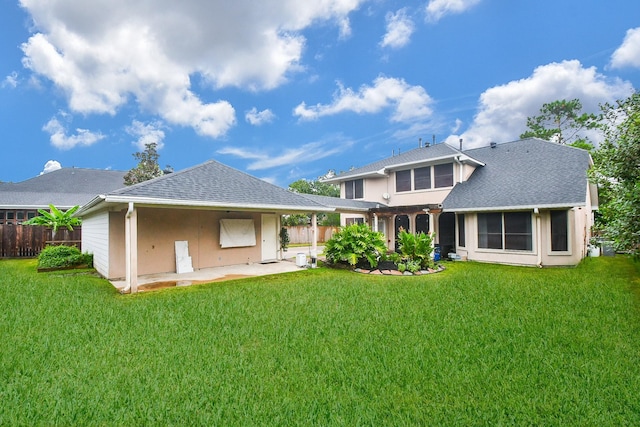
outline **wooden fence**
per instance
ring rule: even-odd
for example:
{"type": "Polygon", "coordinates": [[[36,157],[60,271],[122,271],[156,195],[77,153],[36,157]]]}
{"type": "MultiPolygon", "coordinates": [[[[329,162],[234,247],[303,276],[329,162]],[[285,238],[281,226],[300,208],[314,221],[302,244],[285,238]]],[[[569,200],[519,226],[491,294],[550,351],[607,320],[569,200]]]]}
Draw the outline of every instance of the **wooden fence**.
{"type": "Polygon", "coordinates": [[[55,242],[52,238],[52,230],[43,226],[32,226],[22,225],[4,224],[0,226],[0,258],[25,258],[36,257],[44,247],[50,244],[76,245],[81,251],[81,228],[77,227],[72,232],[65,229],[58,229],[55,238],[55,242]]]}
{"type": "MultiPolygon", "coordinates": [[[[290,226],[284,227],[287,229],[289,236],[290,244],[310,244],[312,237],[312,231],[310,226],[305,226],[290,226]]],[[[317,243],[324,243],[332,237],[333,233],[338,231],[340,227],[322,226],[318,226],[318,236],[317,243]]]]}

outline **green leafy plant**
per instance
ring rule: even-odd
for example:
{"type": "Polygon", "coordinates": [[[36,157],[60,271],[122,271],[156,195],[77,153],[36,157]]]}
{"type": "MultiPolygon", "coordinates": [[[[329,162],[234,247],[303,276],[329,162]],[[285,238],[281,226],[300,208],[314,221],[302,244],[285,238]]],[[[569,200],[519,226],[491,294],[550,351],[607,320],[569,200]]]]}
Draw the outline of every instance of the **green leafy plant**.
{"type": "Polygon", "coordinates": [[[81,265],[86,265],[91,268],[93,264],[93,255],[87,253],[83,253],[75,246],[55,245],[57,246],[46,246],[41,252],[38,257],[38,268],[50,268],[67,267],[81,265]]]}
{"type": "Polygon", "coordinates": [[[288,231],[285,227],[281,227],[281,229],[279,234],[280,242],[280,246],[282,251],[286,251],[289,245],[290,241],[288,231]]]}
{"type": "Polygon", "coordinates": [[[431,267],[433,262],[431,256],[433,252],[433,235],[431,234],[420,233],[416,234],[409,233],[401,228],[398,237],[399,250],[401,259],[406,263],[409,270],[413,272],[417,271],[421,268],[426,268],[431,267]]]}
{"type": "Polygon", "coordinates": [[[81,222],[80,218],[74,217],[72,216],[79,208],[78,204],[66,211],[59,210],[52,204],[49,205],[50,211],[42,209],[37,210],[41,214],[27,221],[23,222],[23,225],[40,225],[50,227],[53,229],[53,237],[56,234],[58,229],[62,227],[68,229],[69,231],[73,231],[73,227],[80,226],[81,222]]]}
{"type": "Polygon", "coordinates": [[[372,231],[366,224],[354,224],[345,227],[333,235],[331,239],[326,242],[325,249],[326,258],[328,263],[346,262],[354,267],[360,261],[366,260],[372,268],[376,267],[379,261],[385,254],[387,250],[386,244],[382,233],[372,231]]]}

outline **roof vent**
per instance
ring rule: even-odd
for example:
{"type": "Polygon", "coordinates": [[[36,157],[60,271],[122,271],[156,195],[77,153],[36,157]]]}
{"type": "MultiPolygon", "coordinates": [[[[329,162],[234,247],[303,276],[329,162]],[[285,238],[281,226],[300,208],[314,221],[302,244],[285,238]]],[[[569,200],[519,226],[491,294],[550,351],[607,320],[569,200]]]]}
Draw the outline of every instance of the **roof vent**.
{"type": "Polygon", "coordinates": [[[496,148],[497,144],[496,142],[490,142],[490,147],[492,148],[496,148]]]}

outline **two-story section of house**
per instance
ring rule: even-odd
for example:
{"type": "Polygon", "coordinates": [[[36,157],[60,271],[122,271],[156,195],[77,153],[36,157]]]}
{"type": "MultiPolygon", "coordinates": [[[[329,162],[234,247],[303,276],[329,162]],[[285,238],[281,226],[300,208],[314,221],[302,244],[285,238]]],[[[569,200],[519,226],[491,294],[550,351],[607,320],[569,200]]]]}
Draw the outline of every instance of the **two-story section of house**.
{"type": "Polygon", "coordinates": [[[597,207],[597,189],[588,182],[587,171],[593,165],[588,151],[533,138],[467,150],[459,150],[444,143],[420,147],[338,175],[325,181],[340,184],[342,198],[380,203],[366,214],[342,215],[341,223],[366,222],[385,235],[390,249],[395,248],[397,234],[401,228],[413,232],[431,232],[445,257],[452,252],[467,260],[524,265],[576,265],[587,253],[587,245],[593,220],[593,212],[597,207]]]}

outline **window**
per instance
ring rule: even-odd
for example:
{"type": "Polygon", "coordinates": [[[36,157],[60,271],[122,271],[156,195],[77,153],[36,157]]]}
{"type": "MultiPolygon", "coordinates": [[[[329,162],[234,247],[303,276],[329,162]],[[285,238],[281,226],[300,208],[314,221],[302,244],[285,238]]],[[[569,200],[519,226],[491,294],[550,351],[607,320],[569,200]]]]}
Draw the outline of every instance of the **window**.
{"type": "Polygon", "coordinates": [[[559,211],[550,211],[551,221],[551,251],[568,251],[568,211],[564,210],[559,211]]]}
{"type": "Polygon", "coordinates": [[[423,167],[421,168],[414,169],[414,190],[428,189],[432,188],[431,187],[431,167],[423,167]]]}
{"type": "Polygon", "coordinates": [[[465,222],[465,215],[463,214],[459,214],[457,215],[458,225],[458,245],[461,247],[465,247],[466,245],[465,222]]]}
{"type": "Polygon", "coordinates": [[[528,212],[510,212],[506,213],[481,213],[477,215],[478,221],[478,247],[489,249],[532,250],[532,229],[531,214],[528,212]]]}
{"type": "Polygon", "coordinates": [[[504,213],[505,245],[505,249],[518,250],[526,250],[530,251],[532,248],[532,237],[531,214],[528,212],[511,212],[509,213],[504,213]]]}
{"type": "Polygon", "coordinates": [[[347,226],[355,224],[363,224],[364,222],[364,218],[346,218],[345,221],[345,223],[347,226]]]}
{"type": "Polygon", "coordinates": [[[449,187],[453,185],[453,166],[452,162],[447,164],[435,165],[434,168],[434,178],[435,188],[449,187]]]}
{"type": "Polygon", "coordinates": [[[357,179],[359,180],[345,181],[345,199],[358,199],[363,198],[363,179],[357,179]]]}
{"type": "Polygon", "coordinates": [[[478,227],[478,248],[497,249],[502,249],[502,213],[480,213],[477,215],[478,227]]]}
{"type": "Polygon", "coordinates": [[[416,225],[416,232],[417,234],[422,232],[426,234],[430,233],[429,232],[429,215],[427,214],[418,214],[415,219],[416,225]]]}
{"type": "Polygon", "coordinates": [[[396,175],[396,192],[402,192],[411,191],[411,170],[406,170],[402,171],[397,171],[395,175],[396,175]]]}

